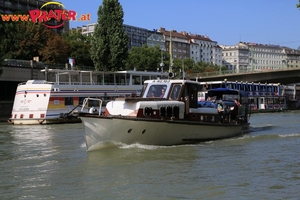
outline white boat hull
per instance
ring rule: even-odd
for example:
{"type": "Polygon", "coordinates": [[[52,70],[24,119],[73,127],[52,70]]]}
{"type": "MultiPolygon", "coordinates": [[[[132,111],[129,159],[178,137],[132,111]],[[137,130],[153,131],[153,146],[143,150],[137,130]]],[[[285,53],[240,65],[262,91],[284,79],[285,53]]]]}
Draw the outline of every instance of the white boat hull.
{"type": "Polygon", "coordinates": [[[87,150],[93,150],[99,148],[103,144],[109,142],[116,143],[133,144],[135,143],[151,145],[161,145],[165,146],[174,145],[188,144],[232,137],[240,135],[244,133],[245,129],[248,125],[224,124],[215,124],[207,123],[170,120],[157,120],[133,119],[121,117],[92,117],[80,117],[84,125],[84,134],[86,142],[87,150]]]}

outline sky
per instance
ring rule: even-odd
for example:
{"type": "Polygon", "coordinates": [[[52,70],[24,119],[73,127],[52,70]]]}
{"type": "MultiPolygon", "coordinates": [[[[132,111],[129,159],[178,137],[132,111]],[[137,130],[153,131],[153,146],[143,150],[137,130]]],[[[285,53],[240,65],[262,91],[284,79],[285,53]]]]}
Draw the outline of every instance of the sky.
{"type": "MultiPolygon", "coordinates": [[[[297,0],[119,0],[124,12],[124,24],[143,28],[151,30],[163,27],[167,30],[185,31],[189,33],[203,35],[207,35],[211,40],[215,41],[220,45],[235,45],[240,41],[285,46],[296,49],[300,46],[300,9],[296,8],[297,0]]],[[[71,28],[79,27],[89,24],[97,22],[97,12],[103,0],[60,0],[64,5],[66,9],[76,11],[78,15],[85,14],[90,14],[92,20],[84,22],[71,22],[71,28]]]]}

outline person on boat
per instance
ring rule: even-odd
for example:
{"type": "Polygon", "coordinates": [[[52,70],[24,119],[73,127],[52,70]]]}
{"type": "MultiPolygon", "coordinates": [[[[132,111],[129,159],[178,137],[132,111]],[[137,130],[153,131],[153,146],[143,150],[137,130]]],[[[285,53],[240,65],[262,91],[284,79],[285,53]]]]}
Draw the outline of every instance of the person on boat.
{"type": "Polygon", "coordinates": [[[240,103],[238,99],[234,99],[234,101],[235,105],[231,108],[231,120],[235,120],[236,121],[237,120],[238,110],[238,109],[240,105],[240,103]]]}
{"type": "Polygon", "coordinates": [[[222,104],[218,103],[217,106],[218,113],[219,112],[223,112],[223,108],[222,104]]]}
{"type": "Polygon", "coordinates": [[[221,103],[218,103],[217,106],[217,108],[219,116],[219,122],[223,122],[224,111],[223,106],[221,103]]]}

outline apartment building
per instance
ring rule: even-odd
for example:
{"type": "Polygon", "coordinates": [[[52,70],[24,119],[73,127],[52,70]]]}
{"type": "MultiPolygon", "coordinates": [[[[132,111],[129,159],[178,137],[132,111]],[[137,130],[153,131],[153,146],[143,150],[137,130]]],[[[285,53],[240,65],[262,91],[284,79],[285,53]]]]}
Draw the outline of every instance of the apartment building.
{"type": "Polygon", "coordinates": [[[292,49],[287,47],[283,47],[278,45],[264,44],[255,43],[251,42],[240,42],[236,45],[229,46],[221,45],[222,50],[222,54],[223,64],[228,68],[226,69],[239,72],[240,70],[246,71],[260,71],[278,69],[290,67],[296,67],[300,66],[300,51],[292,49]]]}
{"type": "MultiPolygon", "coordinates": [[[[152,33],[152,31],[142,28],[129,25],[123,24],[124,29],[128,37],[128,49],[130,49],[135,46],[137,47],[141,47],[145,44],[147,44],[147,39],[152,33]]],[[[84,35],[89,35],[94,33],[95,27],[97,23],[95,23],[91,24],[85,25],[81,27],[73,28],[74,29],[79,31],[84,35]]]]}
{"type": "Polygon", "coordinates": [[[181,32],[184,34],[190,39],[190,48],[191,46],[190,54],[190,58],[191,58],[196,62],[202,61],[203,62],[215,64],[221,66],[222,64],[222,50],[220,46],[218,46],[217,42],[212,40],[207,36],[195,34],[189,34],[185,32],[181,32]]]}
{"type": "Polygon", "coordinates": [[[238,43],[237,45],[220,45],[220,46],[222,50],[222,65],[226,67],[227,67],[228,70],[233,71],[238,71],[236,72],[243,71],[247,71],[250,66],[249,65],[249,50],[248,46],[242,43],[238,43]]]}
{"type": "Polygon", "coordinates": [[[253,43],[245,42],[239,42],[242,44],[246,44],[244,45],[248,46],[249,52],[249,69],[256,71],[285,68],[286,67],[285,63],[283,61],[285,57],[285,54],[282,47],[278,45],[264,44],[253,43]]]}
{"type": "Polygon", "coordinates": [[[165,42],[164,35],[156,30],[154,30],[147,39],[147,46],[152,47],[158,46],[162,51],[166,51],[165,44],[165,42]]]}
{"type": "Polygon", "coordinates": [[[161,28],[157,31],[163,35],[165,43],[165,48],[168,53],[173,57],[171,58],[177,58],[182,59],[189,58],[190,56],[190,47],[189,38],[185,35],[181,33],[179,33],[175,30],[169,30],[169,31],[164,28],[161,28]]]}
{"type": "Polygon", "coordinates": [[[282,61],[282,62],[285,66],[289,68],[289,67],[293,68],[294,67],[300,67],[300,51],[298,50],[292,49],[287,47],[283,47],[283,51],[285,55],[282,61]]]}

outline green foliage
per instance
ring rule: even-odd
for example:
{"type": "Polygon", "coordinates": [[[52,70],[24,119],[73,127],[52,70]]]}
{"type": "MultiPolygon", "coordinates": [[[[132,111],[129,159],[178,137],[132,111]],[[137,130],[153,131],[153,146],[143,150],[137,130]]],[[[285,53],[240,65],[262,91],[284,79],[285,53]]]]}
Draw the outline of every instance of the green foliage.
{"type": "Polygon", "coordinates": [[[40,51],[40,53],[42,56],[42,61],[48,64],[54,64],[58,63],[63,64],[68,63],[68,46],[67,42],[62,39],[61,36],[57,35],[55,35],[52,39],[47,41],[47,45],[40,51]]]}
{"type": "Polygon", "coordinates": [[[157,68],[160,68],[161,60],[162,55],[164,58],[164,52],[162,52],[158,46],[154,47],[149,47],[145,45],[141,47],[134,47],[129,51],[129,55],[126,64],[126,69],[131,70],[134,68],[138,70],[157,71],[157,68]]]}
{"type": "Polygon", "coordinates": [[[0,59],[2,60],[6,58],[30,60],[39,55],[40,61],[50,64],[61,64],[68,63],[68,58],[71,57],[75,58],[76,64],[79,65],[93,65],[92,61],[90,57],[90,37],[84,36],[78,32],[72,34],[64,33],[62,37],[54,32],[52,29],[47,28],[39,23],[35,24],[30,22],[4,22],[0,21],[0,33],[1,31],[0,38],[1,43],[0,48],[0,59]]]}
{"type": "Polygon", "coordinates": [[[40,24],[36,24],[29,22],[12,22],[14,23],[7,22],[3,22],[1,28],[4,34],[2,35],[1,40],[0,52],[4,58],[23,59],[30,60],[35,56],[39,56],[40,51],[48,40],[54,35],[53,31],[46,28],[40,24]]]}
{"type": "Polygon", "coordinates": [[[69,48],[68,50],[68,56],[75,59],[75,65],[82,65],[89,66],[93,66],[93,62],[90,55],[91,41],[92,36],[90,36],[82,35],[79,31],[75,30],[72,31],[66,34],[66,32],[62,34],[62,38],[67,42],[69,48]]]}
{"type": "Polygon", "coordinates": [[[95,28],[94,34],[91,43],[91,56],[94,63],[95,69],[103,71],[120,70],[125,68],[125,63],[128,56],[128,38],[123,27],[123,19],[124,13],[122,7],[118,1],[119,0],[103,0],[102,6],[99,6],[98,13],[98,22],[95,28]]]}

